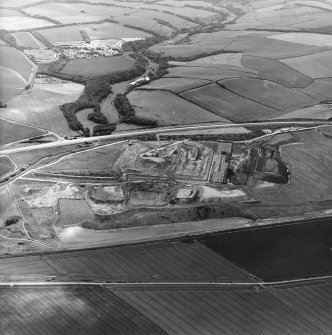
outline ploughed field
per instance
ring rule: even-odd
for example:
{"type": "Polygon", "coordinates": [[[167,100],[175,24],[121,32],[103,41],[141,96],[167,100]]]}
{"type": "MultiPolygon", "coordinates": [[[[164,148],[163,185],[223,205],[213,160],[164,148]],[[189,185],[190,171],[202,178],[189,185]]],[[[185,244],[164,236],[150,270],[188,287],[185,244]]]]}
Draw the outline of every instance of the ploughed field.
{"type": "Polygon", "coordinates": [[[331,218],[313,220],[297,224],[260,228],[227,233],[218,234],[214,236],[201,238],[199,241],[214,251],[233,262],[242,268],[258,277],[267,281],[278,281],[301,278],[306,278],[331,275],[332,271],[331,253],[332,235],[331,218]]]}

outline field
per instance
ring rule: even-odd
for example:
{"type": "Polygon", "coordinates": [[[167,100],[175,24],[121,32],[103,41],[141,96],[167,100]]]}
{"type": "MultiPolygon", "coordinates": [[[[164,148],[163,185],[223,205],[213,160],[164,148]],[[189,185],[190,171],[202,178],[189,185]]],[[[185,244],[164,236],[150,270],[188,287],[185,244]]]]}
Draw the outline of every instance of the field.
{"type": "Polygon", "coordinates": [[[302,89],[300,90],[304,93],[309,95],[313,97],[317,100],[321,102],[331,101],[332,99],[332,78],[325,78],[321,79],[315,79],[312,84],[309,85],[302,89]]]}
{"type": "Polygon", "coordinates": [[[251,70],[247,70],[244,68],[231,65],[222,65],[213,68],[211,67],[198,67],[194,66],[190,67],[189,66],[179,67],[173,67],[168,69],[169,73],[164,76],[167,77],[175,77],[192,78],[212,80],[219,80],[227,78],[234,78],[238,77],[242,78],[249,77],[255,77],[255,75],[251,70]]]}
{"type": "Polygon", "coordinates": [[[209,80],[194,79],[186,78],[161,78],[161,79],[153,81],[149,84],[145,85],[140,89],[147,90],[163,90],[170,91],[174,93],[178,93],[186,90],[202,86],[203,86],[212,82],[209,80]]]}
{"type": "Polygon", "coordinates": [[[39,129],[16,123],[7,121],[3,119],[0,118],[0,130],[1,128],[0,137],[0,145],[2,145],[21,140],[45,134],[45,132],[39,129]]]}
{"type": "Polygon", "coordinates": [[[213,84],[199,88],[187,91],[179,94],[184,98],[195,103],[196,104],[220,116],[231,120],[235,122],[242,122],[268,119],[280,115],[281,112],[277,110],[250,100],[233,93],[223,88],[216,84],[213,84]]]}
{"type": "Polygon", "coordinates": [[[22,53],[16,49],[12,48],[5,47],[1,47],[0,50],[0,66],[11,69],[15,71],[19,74],[27,81],[28,81],[31,73],[32,67],[32,65],[22,53]]]}
{"type": "Polygon", "coordinates": [[[216,115],[203,108],[181,98],[170,92],[164,91],[142,91],[135,90],[128,95],[128,99],[135,109],[136,115],[151,118],[157,121],[159,125],[175,125],[193,123],[197,123],[214,121],[229,122],[229,120],[221,116],[216,115]]]}
{"type": "Polygon", "coordinates": [[[257,32],[253,33],[249,31],[220,31],[207,34],[208,33],[204,33],[193,35],[190,39],[192,43],[185,42],[181,44],[174,45],[170,44],[158,45],[152,46],[149,50],[160,53],[165,56],[171,57],[176,60],[191,60],[195,58],[206,56],[212,53],[230,52],[234,53],[238,52],[247,55],[264,57],[276,59],[292,57],[297,57],[311,54],[327,50],[327,47],[312,46],[308,45],[292,43],[275,39],[267,38],[274,33],[262,32],[257,32]]]}
{"type": "Polygon", "coordinates": [[[50,258],[46,258],[34,256],[12,259],[1,259],[0,270],[2,275],[21,274],[19,273],[34,274],[37,268],[40,274],[66,275],[79,276],[87,278],[104,278],[108,280],[121,281],[130,278],[139,282],[144,280],[153,281],[194,281],[198,282],[204,279],[209,282],[218,280],[239,282],[243,281],[254,282],[255,280],[247,274],[201,244],[197,243],[186,243],[178,241],[172,242],[160,242],[147,244],[113,247],[99,249],[79,251],[69,253],[59,253],[50,258]]]}
{"type": "Polygon", "coordinates": [[[327,120],[331,118],[332,118],[332,111],[329,106],[328,104],[319,104],[321,105],[316,105],[296,110],[293,111],[274,118],[275,119],[293,119],[291,118],[299,119],[303,118],[312,119],[320,119],[327,120]]]}
{"type": "Polygon", "coordinates": [[[9,186],[4,186],[0,188],[0,221],[4,221],[8,218],[12,217],[13,216],[20,216],[20,214],[17,207],[11,192],[9,186]]]}
{"type": "Polygon", "coordinates": [[[298,43],[317,46],[332,46],[332,37],[331,35],[327,35],[314,33],[304,33],[298,32],[296,33],[289,33],[281,34],[270,36],[270,38],[281,40],[294,43],[298,43]]]}
{"type": "Polygon", "coordinates": [[[287,88],[273,82],[265,80],[261,80],[246,78],[239,79],[231,79],[220,81],[219,83],[231,91],[241,96],[257,102],[263,105],[282,111],[289,111],[313,105],[319,102],[307,95],[287,88]]]}
{"type": "Polygon", "coordinates": [[[112,169],[117,159],[120,155],[123,149],[123,144],[116,145],[105,146],[84,152],[71,155],[67,158],[62,159],[59,163],[55,164],[43,169],[43,171],[54,171],[71,170],[79,173],[80,172],[85,173],[83,172],[87,170],[91,171],[110,170],[112,169]]]}
{"type": "Polygon", "coordinates": [[[80,41],[84,40],[83,39],[81,34],[80,33],[81,28],[78,26],[66,26],[62,27],[57,27],[45,29],[38,30],[38,33],[45,37],[48,41],[52,43],[57,42],[80,41]]]}
{"type": "Polygon", "coordinates": [[[142,38],[151,37],[152,35],[146,32],[130,28],[117,24],[109,22],[105,22],[105,23],[89,25],[83,25],[83,29],[87,32],[89,36],[92,40],[99,39],[112,39],[133,38],[142,38]]]}
{"type": "Polygon", "coordinates": [[[39,48],[41,47],[40,42],[39,42],[33,37],[31,33],[27,32],[17,32],[12,34],[14,37],[18,46],[21,46],[25,48],[39,48]]]}
{"type": "Polygon", "coordinates": [[[287,330],[288,335],[305,334],[318,334],[316,324],[311,322],[299,312],[294,310],[267,290],[257,292],[253,289],[238,288],[214,290],[210,288],[209,290],[200,289],[190,290],[146,290],[116,291],[117,295],[170,334],[192,335],[204,334],[208,335],[217,334],[282,334],[287,330]]]}
{"type": "Polygon", "coordinates": [[[167,335],[159,327],[105,288],[91,287],[82,288],[78,287],[41,287],[39,288],[18,288],[9,290],[5,289],[0,289],[0,297],[3,304],[1,316],[1,329],[3,334],[34,334],[38,335],[45,334],[55,335],[64,334],[93,334],[97,335],[108,334],[126,335],[130,334],[145,335],[167,335]]]}
{"type": "Polygon", "coordinates": [[[0,29],[9,30],[13,30],[17,31],[36,28],[51,26],[55,25],[54,24],[48,21],[42,19],[38,19],[27,17],[17,16],[13,16],[11,17],[2,17],[1,20],[0,25],[0,29]]]}
{"type": "Polygon", "coordinates": [[[287,65],[304,74],[313,78],[321,78],[332,77],[332,69],[330,60],[332,56],[332,51],[328,51],[322,52],[300,57],[281,59],[280,61],[287,65]]]}
{"type": "Polygon", "coordinates": [[[1,79],[0,84],[0,101],[4,102],[22,92],[25,90],[26,83],[25,80],[14,71],[10,69],[6,68],[0,67],[0,75],[1,79]]]}
{"type": "Polygon", "coordinates": [[[27,94],[23,94],[17,97],[13,100],[7,103],[7,107],[1,110],[2,116],[15,121],[21,122],[53,131],[62,136],[71,136],[77,134],[69,128],[68,124],[59,108],[59,105],[76,100],[83,91],[83,85],[78,84],[53,78],[43,79],[36,79],[36,80],[32,89],[27,94]]]}
{"type": "Polygon", "coordinates": [[[272,81],[286,87],[291,88],[299,88],[308,86],[312,82],[311,78],[277,61],[270,59],[259,57],[244,56],[242,59],[242,63],[244,66],[258,71],[258,78],[272,81]]]}
{"type": "Polygon", "coordinates": [[[9,173],[15,170],[15,165],[11,159],[7,156],[0,156],[0,179],[7,175],[9,173]]]}
{"type": "Polygon", "coordinates": [[[134,69],[135,63],[133,59],[128,58],[124,56],[114,56],[110,57],[100,57],[88,59],[89,58],[70,60],[60,72],[69,75],[75,75],[87,77],[91,78],[114,73],[128,71],[134,69]]]}
{"type": "Polygon", "coordinates": [[[62,23],[62,24],[79,23],[98,21],[102,20],[110,16],[111,14],[109,7],[101,6],[95,6],[84,4],[78,4],[49,3],[45,3],[47,4],[42,4],[32,7],[27,8],[26,10],[29,14],[36,15],[42,15],[46,17],[52,18],[62,23]]]}
{"type": "Polygon", "coordinates": [[[267,227],[263,229],[252,229],[229,234],[219,234],[215,236],[200,239],[200,241],[217,253],[228,259],[247,271],[266,281],[285,280],[301,278],[317,277],[323,275],[330,275],[332,272],[332,265],[330,261],[330,252],[329,247],[332,235],[330,219],[326,219],[320,222],[316,221],[294,225],[287,225],[276,227],[267,227]]]}
{"type": "Polygon", "coordinates": [[[243,56],[242,53],[222,53],[220,54],[203,57],[190,61],[183,62],[179,61],[171,61],[168,63],[172,65],[183,66],[191,66],[212,67],[217,67],[224,64],[231,65],[240,66],[238,67],[243,67],[243,65],[241,61],[243,56]]]}
{"type": "Polygon", "coordinates": [[[94,215],[91,209],[86,200],[59,199],[58,205],[60,216],[60,226],[71,226],[78,225],[84,222],[94,219],[94,215]]]}

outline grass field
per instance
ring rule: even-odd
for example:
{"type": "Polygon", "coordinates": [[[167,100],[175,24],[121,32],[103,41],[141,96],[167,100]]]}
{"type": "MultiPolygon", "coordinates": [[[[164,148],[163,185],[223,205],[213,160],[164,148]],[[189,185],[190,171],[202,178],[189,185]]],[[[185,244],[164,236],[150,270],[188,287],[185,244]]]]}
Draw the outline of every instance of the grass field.
{"type": "Polygon", "coordinates": [[[189,66],[179,67],[173,67],[168,69],[169,73],[164,76],[167,77],[175,77],[192,78],[212,80],[219,80],[227,78],[234,78],[238,77],[242,78],[249,77],[256,77],[249,69],[247,73],[246,70],[247,69],[231,65],[221,65],[215,68],[209,67],[198,67],[194,66],[190,67],[189,66]]]}
{"type": "Polygon", "coordinates": [[[249,35],[250,33],[243,31],[219,31],[217,32],[196,34],[190,37],[191,44],[186,43],[174,45],[172,44],[166,44],[156,45],[152,46],[149,50],[160,53],[163,53],[163,55],[172,57],[179,60],[192,57],[205,56],[209,53],[214,53],[218,51],[222,51],[235,37],[243,35],[249,35]]]}
{"type": "Polygon", "coordinates": [[[316,104],[319,102],[309,96],[294,90],[289,89],[273,82],[265,80],[261,80],[246,78],[242,78],[240,79],[227,79],[220,82],[223,85],[229,90],[244,97],[270,107],[286,112],[316,104]]]}
{"type": "Polygon", "coordinates": [[[43,16],[55,19],[64,24],[73,23],[80,23],[98,21],[105,19],[111,15],[109,7],[103,6],[94,6],[86,4],[67,3],[47,3],[45,4],[41,4],[25,9],[29,14],[36,15],[43,15],[43,16]]]}
{"type": "Polygon", "coordinates": [[[6,101],[11,98],[15,96],[21,92],[25,90],[26,82],[14,71],[10,69],[6,68],[0,67],[0,75],[1,79],[0,84],[0,101],[6,101]]]}
{"type": "Polygon", "coordinates": [[[79,41],[83,40],[82,36],[80,33],[81,28],[76,25],[74,26],[57,27],[38,30],[38,32],[46,38],[46,39],[52,43],[58,42],[79,41]]]}
{"type": "Polygon", "coordinates": [[[177,61],[171,61],[168,63],[172,65],[183,66],[192,66],[213,67],[217,67],[224,64],[237,66],[242,67],[243,65],[241,61],[242,57],[243,57],[242,53],[223,53],[219,54],[210,56],[202,57],[195,60],[185,62],[177,61]]]}
{"type": "Polygon", "coordinates": [[[169,334],[194,335],[203,334],[209,335],[218,334],[282,334],[287,330],[288,335],[307,334],[317,334],[316,324],[310,322],[299,312],[295,311],[268,291],[264,290],[258,292],[253,289],[235,288],[236,289],[206,290],[147,290],[116,291],[116,294],[165,330],[169,334]]]}
{"type": "Polygon", "coordinates": [[[23,335],[30,334],[40,335],[46,333],[50,335],[69,334],[92,334],[96,335],[109,334],[126,335],[130,334],[145,335],[168,335],[139,312],[127,304],[105,288],[91,287],[82,288],[78,287],[42,287],[40,288],[19,288],[11,290],[5,289],[0,289],[0,297],[3,304],[1,319],[1,329],[4,334],[19,334],[23,335]]]}
{"type": "Polygon", "coordinates": [[[281,59],[280,61],[300,72],[304,74],[313,78],[321,78],[332,77],[332,66],[331,64],[332,50],[328,50],[330,51],[326,51],[305,56],[286,59],[281,59]]]}
{"type": "Polygon", "coordinates": [[[2,17],[1,20],[0,25],[0,29],[9,30],[13,30],[17,31],[22,30],[37,28],[51,26],[55,25],[54,24],[48,21],[41,19],[37,19],[29,17],[15,16],[11,16],[13,17],[2,17]]]}
{"type": "Polygon", "coordinates": [[[168,90],[173,92],[176,93],[190,89],[202,86],[211,83],[211,81],[209,80],[194,79],[186,78],[161,78],[143,86],[141,89],[148,90],[168,90]]]}
{"type": "Polygon", "coordinates": [[[113,145],[95,149],[80,153],[74,154],[62,160],[58,163],[41,170],[46,171],[51,171],[72,170],[76,172],[83,172],[87,170],[91,171],[110,170],[112,169],[117,159],[120,155],[123,149],[123,144],[113,145]]]}
{"type": "Polygon", "coordinates": [[[314,79],[313,83],[302,89],[300,90],[304,93],[309,95],[313,97],[317,100],[321,102],[331,101],[332,99],[332,78],[324,78],[322,79],[314,79]]]}
{"type": "Polygon", "coordinates": [[[21,46],[25,48],[40,48],[40,43],[38,43],[34,37],[28,32],[17,32],[12,34],[14,37],[18,46],[21,46]]]}
{"type": "Polygon", "coordinates": [[[221,116],[216,115],[203,108],[181,98],[171,92],[163,91],[165,92],[157,91],[133,91],[128,96],[130,103],[135,107],[136,115],[151,118],[157,121],[159,125],[173,125],[214,121],[229,122],[229,120],[221,116]]]}
{"type": "Polygon", "coordinates": [[[23,125],[8,121],[0,118],[0,145],[1,145],[21,140],[45,134],[46,132],[42,131],[42,130],[23,125]]]}
{"type": "Polygon", "coordinates": [[[323,275],[328,275],[332,273],[332,264],[330,261],[330,253],[329,246],[332,241],[332,230],[329,218],[320,222],[316,221],[300,224],[249,230],[229,234],[219,234],[215,236],[200,239],[202,243],[210,248],[214,251],[233,262],[242,268],[258,277],[268,281],[316,277],[323,275]]]}
{"type": "Polygon", "coordinates": [[[59,108],[59,105],[65,103],[75,101],[83,91],[83,85],[52,78],[47,79],[36,79],[33,87],[27,94],[23,94],[8,103],[6,108],[2,109],[2,115],[9,119],[44,128],[54,132],[62,136],[71,136],[77,134],[70,129],[67,122],[59,108]]]}
{"type": "Polygon", "coordinates": [[[205,56],[210,53],[222,52],[238,53],[242,53],[247,55],[265,57],[275,59],[293,57],[297,57],[327,50],[328,47],[324,47],[292,43],[280,40],[267,38],[275,33],[263,31],[259,32],[239,31],[221,31],[210,33],[202,33],[191,36],[191,44],[186,43],[177,45],[169,44],[164,44],[152,46],[150,50],[154,51],[173,58],[177,60],[192,60],[189,58],[196,58],[200,56],[205,56]]]}
{"type": "Polygon", "coordinates": [[[21,52],[14,48],[2,47],[0,49],[0,66],[11,69],[15,71],[21,75],[26,81],[28,81],[32,68],[31,64],[25,57],[21,52]]]}
{"type": "Polygon", "coordinates": [[[328,104],[318,104],[320,105],[316,105],[304,108],[299,109],[288,113],[282,114],[282,115],[275,118],[276,120],[279,119],[306,118],[311,119],[320,119],[327,120],[331,118],[332,118],[332,111],[329,106],[328,104]]]}
{"type": "Polygon", "coordinates": [[[223,88],[216,84],[213,84],[199,88],[187,91],[179,94],[184,98],[195,103],[220,116],[231,120],[235,122],[242,122],[268,119],[280,115],[280,111],[260,104],[233,93],[223,88]]]}
{"type": "Polygon", "coordinates": [[[298,43],[317,46],[332,46],[332,36],[328,35],[313,33],[304,33],[299,32],[295,33],[289,33],[274,35],[269,38],[271,38],[285,41],[294,43],[298,43]]]}
{"type": "Polygon", "coordinates": [[[89,221],[94,219],[94,215],[91,209],[86,200],[63,199],[59,199],[58,206],[59,211],[60,215],[60,219],[59,223],[61,226],[65,226],[78,225],[84,222],[89,221]],[[73,212],[73,207],[75,209],[73,212]]]}
{"type": "Polygon", "coordinates": [[[242,60],[242,64],[246,67],[253,69],[259,72],[258,78],[272,81],[286,87],[291,88],[299,88],[304,87],[308,85],[312,82],[311,78],[281,63],[274,60],[260,57],[243,56],[242,60]]]}
{"type": "Polygon", "coordinates": [[[117,24],[109,22],[104,23],[91,25],[85,25],[83,26],[85,30],[88,34],[91,39],[97,39],[128,38],[140,38],[151,37],[152,35],[146,32],[135,29],[130,28],[117,24]]]}
{"type": "Polygon", "coordinates": [[[5,0],[1,2],[1,5],[5,7],[19,7],[32,4],[40,1],[38,0],[5,0]]]}
{"type": "Polygon", "coordinates": [[[63,73],[69,75],[76,75],[93,78],[100,76],[119,72],[128,71],[134,68],[135,64],[134,60],[124,56],[113,56],[109,57],[103,57],[89,58],[70,60],[61,71],[63,73]]]}
{"type": "Polygon", "coordinates": [[[13,171],[14,171],[15,167],[15,166],[11,159],[7,156],[0,156],[0,178],[4,177],[4,176],[13,171]]]}
{"type": "Polygon", "coordinates": [[[4,221],[8,218],[12,217],[13,216],[20,216],[20,214],[17,207],[14,199],[10,190],[9,186],[8,185],[0,188],[0,221],[4,221]]]}

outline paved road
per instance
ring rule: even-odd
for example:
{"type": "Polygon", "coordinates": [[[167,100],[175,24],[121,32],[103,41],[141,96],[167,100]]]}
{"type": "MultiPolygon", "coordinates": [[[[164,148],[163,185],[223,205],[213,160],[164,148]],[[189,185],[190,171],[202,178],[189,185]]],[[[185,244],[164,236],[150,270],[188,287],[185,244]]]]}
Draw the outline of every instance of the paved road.
{"type": "MultiPolygon", "coordinates": [[[[290,123],[303,124],[321,125],[322,121],[300,121],[294,122],[290,121],[284,122],[276,122],[249,123],[225,124],[226,123],[218,124],[201,125],[175,126],[162,128],[162,127],[157,128],[140,130],[134,131],[124,131],[123,133],[119,133],[110,135],[98,136],[87,138],[81,138],[70,140],[40,144],[26,147],[10,149],[0,151],[0,155],[10,154],[14,153],[30,151],[40,149],[84,143],[89,143],[102,140],[111,139],[118,139],[130,137],[134,137],[140,135],[157,134],[168,133],[166,132],[177,131],[195,130],[204,129],[212,129],[221,128],[242,127],[259,125],[260,126],[281,125],[289,125],[290,123]]],[[[326,125],[332,125],[332,123],[326,122],[326,125]]]]}
{"type": "Polygon", "coordinates": [[[304,278],[280,281],[264,282],[265,281],[251,282],[194,282],[178,281],[156,282],[118,282],[96,281],[86,282],[88,281],[20,281],[14,281],[0,282],[0,287],[37,287],[41,286],[45,287],[58,286],[105,286],[120,289],[149,289],[153,288],[158,289],[172,289],[176,288],[189,289],[214,289],[230,287],[249,287],[253,288],[257,287],[296,284],[301,285],[307,283],[313,283],[318,281],[331,280],[332,276],[328,275],[329,276],[323,276],[308,278],[304,278]]]}

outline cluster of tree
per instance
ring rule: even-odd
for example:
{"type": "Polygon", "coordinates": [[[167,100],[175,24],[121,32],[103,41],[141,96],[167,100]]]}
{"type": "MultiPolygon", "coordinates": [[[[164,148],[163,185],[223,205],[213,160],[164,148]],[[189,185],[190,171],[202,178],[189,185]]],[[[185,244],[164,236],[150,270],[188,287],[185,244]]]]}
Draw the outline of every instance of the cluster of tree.
{"type": "Polygon", "coordinates": [[[186,7],[197,9],[201,9],[203,10],[212,12],[217,14],[223,17],[224,19],[227,16],[224,10],[221,7],[220,9],[209,6],[200,6],[189,4],[185,4],[185,8],[186,7]]]}
{"type": "Polygon", "coordinates": [[[12,47],[19,48],[16,42],[16,40],[12,34],[5,30],[0,30],[0,39],[10,46],[12,47]]]}
{"type": "Polygon", "coordinates": [[[13,217],[11,218],[6,219],[5,224],[6,227],[10,226],[17,223],[18,221],[19,223],[20,217],[13,217]]]}
{"type": "Polygon", "coordinates": [[[114,123],[108,123],[106,124],[99,124],[94,126],[93,131],[93,136],[97,136],[108,135],[112,133],[116,128],[116,124],[114,123]]]}
{"type": "Polygon", "coordinates": [[[207,24],[203,22],[198,19],[193,19],[192,17],[184,16],[186,15],[176,14],[173,12],[165,10],[161,11],[166,14],[173,15],[183,19],[187,21],[189,21],[195,23],[199,25],[205,26],[207,24]]]}
{"type": "Polygon", "coordinates": [[[57,25],[61,25],[61,22],[52,18],[45,16],[36,14],[32,14],[23,10],[22,8],[17,8],[17,12],[18,11],[25,16],[37,19],[40,19],[45,20],[57,25]]]}
{"type": "Polygon", "coordinates": [[[35,30],[30,30],[29,32],[37,39],[43,44],[47,47],[45,48],[51,49],[55,46],[47,40],[44,36],[37,31],[35,30]]]}
{"type": "MultiPolygon", "coordinates": [[[[47,63],[39,64],[38,69],[38,74],[40,74],[52,76],[57,76],[57,75],[62,69],[65,65],[66,65],[67,61],[66,57],[62,54],[60,54],[58,59],[55,61],[47,63]]],[[[60,79],[64,79],[66,78],[62,78],[60,79]]]]}
{"type": "Polygon", "coordinates": [[[144,50],[150,47],[155,44],[157,44],[168,38],[164,36],[156,35],[154,32],[154,36],[146,38],[142,40],[138,40],[126,42],[122,45],[122,49],[127,52],[134,51],[139,51],[144,50]]]}
{"type": "Polygon", "coordinates": [[[142,117],[139,117],[135,115],[135,111],[125,94],[117,94],[114,100],[114,105],[117,111],[121,117],[120,121],[123,123],[134,124],[144,126],[152,127],[156,127],[157,125],[157,121],[142,117]]]}
{"type": "Polygon", "coordinates": [[[177,32],[178,30],[178,28],[173,25],[169,22],[161,19],[155,18],[155,22],[156,21],[160,24],[168,27],[173,30],[177,32]]]}
{"type": "Polygon", "coordinates": [[[221,141],[219,140],[228,141],[243,141],[253,139],[260,136],[264,134],[265,133],[258,131],[254,131],[256,132],[237,134],[194,134],[186,135],[185,133],[180,135],[172,135],[162,134],[158,135],[159,139],[162,140],[177,140],[190,139],[194,141],[221,141]]]}
{"type": "Polygon", "coordinates": [[[94,112],[89,114],[88,119],[102,125],[109,125],[107,118],[101,113],[100,108],[100,102],[105,98],[112,92],[110,84],[108,82],[100,80],[88,80],[85,87],[84,91],[80,97],[74,102],[70,103],[65,103],[59,107],[67,121],[70,128],[75,131],[82,131],[87,137],[90,133],[88,128],[84,128],[83,124],[76,118],[76,113],[84,109],[93,108],[94,112]]]}
{"type": "Polygon", "coordinates": [[[80,33],[82,37],[86,43],[90,43],[91,41],[90,37],[86,31],[84,30],[80,30],[80,33]]]}

